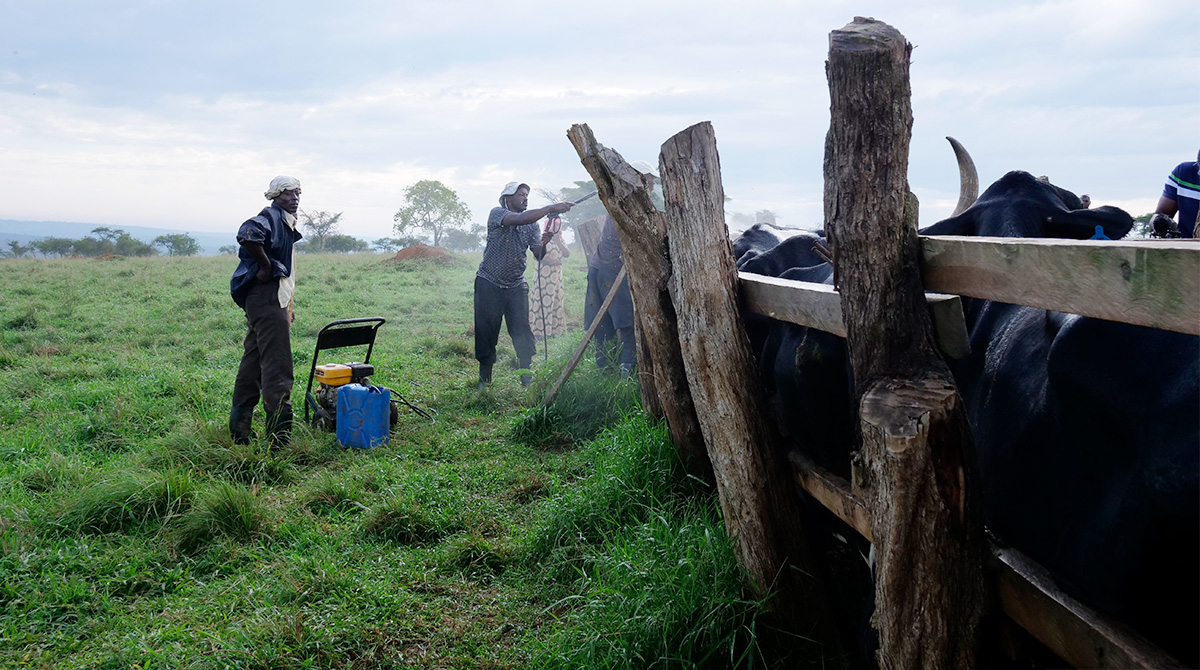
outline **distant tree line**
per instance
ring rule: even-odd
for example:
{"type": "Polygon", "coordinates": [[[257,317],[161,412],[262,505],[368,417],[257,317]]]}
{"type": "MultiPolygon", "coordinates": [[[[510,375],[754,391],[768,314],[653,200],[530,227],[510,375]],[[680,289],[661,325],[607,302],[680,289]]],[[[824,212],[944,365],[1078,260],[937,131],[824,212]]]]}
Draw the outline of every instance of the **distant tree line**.
{"type": "Polygon", "coordinates": [[[98,227],[91,230],[92,235],[77,239],[58,237],[48,237],[32,241],[24,245],[14,240],[9,241],[7,255],[12,257],[39,256],[50,258],[59,258],[75,256],[96,257],[109,255],[142,257],[159,255],[159,249],[171,256],[191,256],[200,252],[199,242],[186,233],[163,235],[157,237],[149,244],[136,239],[122,229],[98,227]]]}

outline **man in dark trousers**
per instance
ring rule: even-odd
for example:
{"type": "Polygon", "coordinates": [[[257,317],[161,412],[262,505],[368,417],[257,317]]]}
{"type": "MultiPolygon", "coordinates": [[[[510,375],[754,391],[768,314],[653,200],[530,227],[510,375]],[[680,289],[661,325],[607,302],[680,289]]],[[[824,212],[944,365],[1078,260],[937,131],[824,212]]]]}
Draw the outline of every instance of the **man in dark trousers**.
{"type": "MultiPolygon", "coordinates": [[[[481,389],[491,382],[501,321],[505,322],[516,351],[519,367],[527,371],[537,348],[529,322],[528,286],[524,276],[526,265],[526,249],[530,250],[539,261],[543,257],[546,245],[554,234],[548,230],[539,234],[538,221],[545,216],[567,212],[574,204],[567,202],[556,203],[533,210],[528,210],[529,186],[523,183],[510,182],[503,189],[499,199],[500,206],[492,209],[487,221],[487,241],[474,286],[475,354],[480,366],[478,385],[481,389]]],[[[521,376],[522,384],[527,385],[532,381],[528,373],[521,376]]]]}
{"type": "Polygon", "coordinates": [[[272,203],[257,215],[242,224],[237,235],[240,262],[232,277],[230,288],[233,299],[245,311],[248,329],[234,387],[229,430],[235,443],[250,443],[253,410],[261,397],[266,415],[266,434],[271,447],[285,445],[290,437],[293,415],[290,397],[293,384],[293,366],[290,342],[290,326],[293,319],[292,300],[295,287],[295,243],[303,237],[297,229],[297,215],[301,192],[300,182],[290,176],[277,176],[263,195],[272,203]]]}
{"type": "MultiPolygon", "coordinates": [[[[627,374],[636,366],[636,344],[634,340],[634,327],[633,306],[627,279],[623,278],[607,312],[600,317],[600,322],[594,334],[596,364],[602,369],[608,366],[610,356],[616,355],[623,372],[627,374]]],[[[612,217],[606,215],[600,238],[596,250],[588,260],[587,290],[585,303],[584,326],[590,328],[623,267],[621,244],[612,217]]]]}
{"type": "MultiPolygon", "coordinates": [[[[596,363],[602,369],[608,366],[609,358],[615,354],[618,358],[622,374],[629,375],[636,366],[636,348],[633,304],[627,279],[623,279],[607,311],[603,316],[594,334],[596,363]]],[[[621,243],[612,218],[606,215],[600,238],[596,250],[588,260],[588,277],[584,321],[585,328],[590,328],[623,267],[621,243]]],[[[629,164],[639,172],[648,191],[653,191],[654,181],[657,177],[649,163],[641,160],[629,164]]]]}

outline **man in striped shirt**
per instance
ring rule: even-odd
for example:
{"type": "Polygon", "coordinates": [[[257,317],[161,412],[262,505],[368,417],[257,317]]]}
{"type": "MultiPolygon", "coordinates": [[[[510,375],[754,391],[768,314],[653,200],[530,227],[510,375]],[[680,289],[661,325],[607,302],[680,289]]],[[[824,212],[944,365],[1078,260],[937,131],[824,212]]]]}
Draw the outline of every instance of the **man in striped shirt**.
{"type": "Polygon", "coordinates": [[[1179,216],[1177,228],[1182,237],[1193,237],[1197,235],[1195,226],[1200,202],[1200,152],[1196,161],[1182,163],[1175,168],[1169,176],[1157,205],[1155,215],[1152,219],[1152,223],[1161,215],[1169,219],[1173,218],[1177,212],[1179,216]]]}
{"type": "MultiPolygon", "coordinates": [[[[474,286],[475,354],[480,366],[478,387],[482,388],[491,382],[501,321],[505,321],[517,355],[519,368],[528,370],[537,346],[529,323],[528,287],[525,277],[527,248],[539,260],[544,256],[546,246],[553,234],[548,231],[539,234],[538,221],[543,217],[568,211],[574,205],[569,202],[556,203],[533,210],[528,210],[529,185],[511,181],[504,188],[499,198],[499,206],[490,211],[487,226],[487,241],[474,286]]],[[[522,373],[522,385],[528,385],[532,379],[528,373],[522,373]]]]}

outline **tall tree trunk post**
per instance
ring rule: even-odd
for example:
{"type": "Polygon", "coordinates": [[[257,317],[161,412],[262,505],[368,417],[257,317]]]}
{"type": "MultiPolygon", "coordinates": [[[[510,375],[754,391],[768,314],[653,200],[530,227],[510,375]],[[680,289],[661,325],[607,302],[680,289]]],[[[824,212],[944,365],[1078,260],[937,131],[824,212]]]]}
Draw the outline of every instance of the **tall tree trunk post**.
{"type": "Polygon", "coordinates": [[[663,144],[660,160],[670,256],[674,271],[674,295],[684,367],[714,470],[724,520],[739,557],[760,597],[775,591],[770,605],[790,630],[826,645],[828,659],[841,659],[840,646],[823,584],[818,578],[801,523],[800,503],[779,438],[764,418],[766,406],[738,306],[737,273],[724,217],[724,195],[713,128],[705,121],[679,133],[663,144]]]}
{"type": "Polygon", "coordinates": [[[581,160],[597,186],[598,194],[614,221],[622,246],[622,253],[634,304],[638,338],[637,353],[643,408],[652,415],[666,418],[675,446],[684,454],[694,475],[712,482],[712,467],[704,442],[684,370],[674,307],[669,291],[671,269],[667,249],[667,231],[663,216],[654,206],[639,173],[622,159],[619,153],[598,143],[587,124],[575,124],[567,133],[581,160]]]}
{"type": "Polygon", "coordinates": [[[831,34],[827,74],[830,88],[832,120],[826,143],[824,208],[826,228],[831,241],[861,416],[863,476],[859,491],[869,508],[876,555],[875,582],[877,609],[872,621],[880,636],[879,662],[882,668],[968,668],[977,666],[978,625],[986,606],[983,567],[985,545],[978,502],[976,464],[965,412],[947,368],[936,350],[920,277],[915,198],[910,197],[906,174],[912,121],[908,70],[911,46],[895,28],[870,19],[860,19],[831,34]]]}

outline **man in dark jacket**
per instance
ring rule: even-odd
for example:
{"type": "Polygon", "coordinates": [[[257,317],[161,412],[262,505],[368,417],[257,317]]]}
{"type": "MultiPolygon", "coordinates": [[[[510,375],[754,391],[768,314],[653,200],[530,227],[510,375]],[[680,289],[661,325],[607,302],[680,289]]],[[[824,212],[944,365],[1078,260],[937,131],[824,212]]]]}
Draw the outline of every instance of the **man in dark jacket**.
{"type": "Polygon", "coordinates": [[[230,423],[231,436],[236,443],[250,443],[253,410],[261,397],[266,415],[266,434],[272,447],[286,444],[290,436],[293,414],[290,396],[294,380],[289,328],[293,319],[292,301],[295,285],[295,243],[303,237],[296,227],[301,188],[298,179],[279,175],[271,183],[264,195],[272,204],[242,224],[237,235],[240,262],[232,277],[230,288],[233,299],[245,311],[248,329],[234,387],[230,423]]]}
{"type": "MultiPolygon", "coordinates": [[[[594,334],[596,363],[601,368],[607,368],[610,356],[617,355],[623,373],[629,374],[636,365],[636,345],[634,339],[634,310],[627,279],[623,279],[606,313],[599,317],[601,321],[594,334]]],[[[612,217],[607,215],[596,250],[588,260],[587,292],[585,300],[584,327],[589,328],[598,315],[601,307],[623,268],[623,261],[621,244],[612,217]]]]}
{"type": "MultiPolygon", "coordinates": [[[[637,364],[634,319],[634,308],[627,278],[623,279],[606,313],[599,317],[601,321],[594,334],[596,363],[601,368],[607,368],[610,356],[618,356],[622,374],[630,375],[637,364]]],[[[596,250],[588,260],[587,291],[585,299],[584,327],[588,329],[599,314],[600,309],[623,268],[623,260],[621,244],[612,217],[607,215],[596,250]]],[[[649,163],[638,160],[629,165],[639,172],[648,192],[652,192],[657,175],[649,163]]]]}

